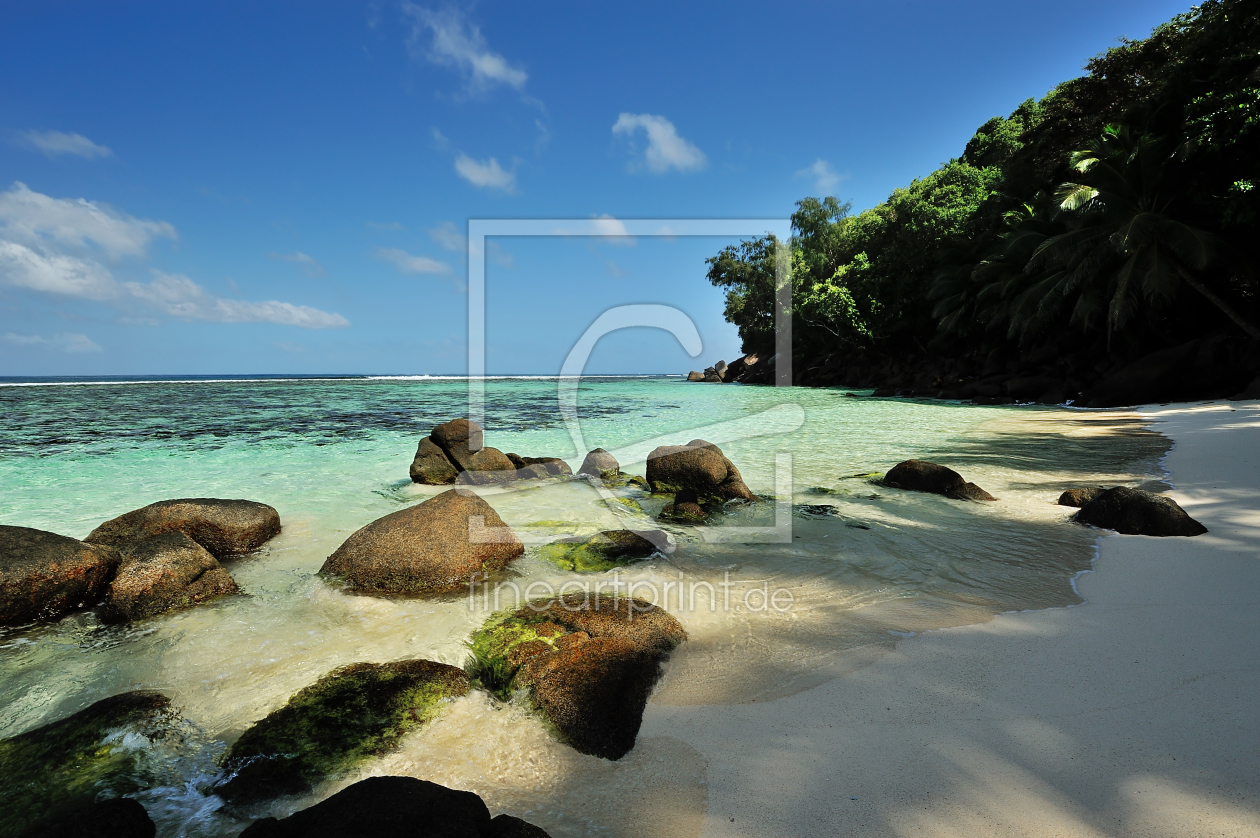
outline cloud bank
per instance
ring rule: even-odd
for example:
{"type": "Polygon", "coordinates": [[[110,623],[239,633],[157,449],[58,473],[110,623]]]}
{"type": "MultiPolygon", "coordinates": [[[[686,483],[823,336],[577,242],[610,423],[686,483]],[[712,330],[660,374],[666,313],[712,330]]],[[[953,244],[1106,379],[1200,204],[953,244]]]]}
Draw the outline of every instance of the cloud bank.
{"type": "Polygon", "coordinates": [[[0,342],[16,346],[33,346],[71,354],[82,353],[101,352],[102,348],[84,334],[66,333],[57,334],[50,338],[37,335],[23,335],[10,332],[0,335],[0,342]]]}
{"type": "Polygon", "coordinates": [[[55,295],[109,303],[127,317],[137,315],[137,307],[155,309],[179,319],[223,323],[262,322],[310,328],[338,328],[350,325],[341,315],[279,301],[253,302],[220,298],[209,293],[187,277],[154,271],[152,283],[118,282],[111,269],[126,260],[142,259],[155,238],[177,239],[176,231],[170,223],[135,218],[105,205],[81,199],[58,199],[36,192],[19,182],[0,194],[0,285],[55,295]]]}

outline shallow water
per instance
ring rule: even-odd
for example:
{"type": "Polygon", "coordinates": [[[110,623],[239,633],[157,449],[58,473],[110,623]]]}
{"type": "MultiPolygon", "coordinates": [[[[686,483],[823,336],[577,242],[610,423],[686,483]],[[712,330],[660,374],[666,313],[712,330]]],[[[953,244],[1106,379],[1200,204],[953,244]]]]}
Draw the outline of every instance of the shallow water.
{"type": "MultiPolygon", "coordinates": [[[[467,413],[467,386],[460,380],[333,380],[123,384],[0,388],[0,523],[35,527],[81,538],[106,519],[162,498],[243,496],[277,507],[285,530],[258,554],[226,564],[245,594],[125,627],[103,627],[91,612],[0,634],[0,737],[20,733],[123,690],[153,687],[171,696],[189,722],[179,746],[157,755],[171,784],[145,796],[163,835],[234,835],[242,827],[200,791],[223,744],[313,680],[344,663],[422,657],[462,665],[467,635],[529,584],[619,585],[668,607],[691,635],[674,655],[652,700],[677,704],[750,702],[803,690],[871,660],[908,633],[984,620],[1001,611],[1076,604],[1073,577],[1091,566],[1095,537],[1053,502],[1066,486],[1150,482],[1169,443],[1126,414],[851,398],[836,390],[699,385],[672,378],[584,379],[578,411],[583,446],[617,451],[625,471],[643,474],[642,456],[655,444],[704,437],[720,444],[756,493],[779,497],[779,529],[774,500],[731,510],[715,527],[667,527],[673,551],[613,574],[567,574],[540,560],[536,543],[559,534],[624,526],[647,527],[665,500],[630,491],[647,514],[606,502],[581,480],[481,491],[506,521],[532,544],[506,575],[470,595],[398,600],[350,595],[315,576],[323,561],[349,534],[370,521],[438,492],[406,479],[415,444],[436,424],[467,413]],[[911,456],[948,464],[1001,499],[992,505],[885,489],[855,475],[883,471],[911,456]]],[[[405,773],[480,792],[492,809],[531,818],[556,835],[629,834],[616,813],[631,804],[649,823],[654,806],[668,813],[674,833],[688,834],[686,813],[703,811],[702,759],[678,742],[647,739],[618,764],[583,756],[553,741],[537,721],[521,710],[474,694],[362,773],[405,773]]],[[[525,456],[564,456],[576,470],[582,458],[557,408],[557,381],[504,379],[486,383],[486,444],[525,456]]],[[[278,801],[273,811],[288,812],[355,779],[345,778],[302,801],[278,801]]]]}

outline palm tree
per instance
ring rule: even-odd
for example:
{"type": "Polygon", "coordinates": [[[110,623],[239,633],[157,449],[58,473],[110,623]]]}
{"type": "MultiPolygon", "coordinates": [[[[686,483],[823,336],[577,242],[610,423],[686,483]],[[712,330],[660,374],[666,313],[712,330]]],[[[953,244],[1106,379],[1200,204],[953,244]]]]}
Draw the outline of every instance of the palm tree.
{"type": "Polygon", "coordinates": [[[1047,277],[1038,292],[1043,295],[1038,307],[1050,309],[1074,299],[1073,322],[1087,327],[1105,303],[1108,333],[1121,327],[1145,299],[1149,303],[1170,302],[1181,282],[1203,295],[1253,338],[1260,339],[1260,330],[1203,282],[1203,274],[1220,262],[1221,246],[1217,237],[1177,220],[1172,214],[1172,192],[1164,182],[1175,151],[1167,139],[1135,134],[1126,127],[1108,126],[1095,148],[1076,152],[1069,159],[1078,181],[1062,184],[1056,194],[1057,209],[1070,229],[1041,241],[1026,264],[1025,273],[1047,277]]]}

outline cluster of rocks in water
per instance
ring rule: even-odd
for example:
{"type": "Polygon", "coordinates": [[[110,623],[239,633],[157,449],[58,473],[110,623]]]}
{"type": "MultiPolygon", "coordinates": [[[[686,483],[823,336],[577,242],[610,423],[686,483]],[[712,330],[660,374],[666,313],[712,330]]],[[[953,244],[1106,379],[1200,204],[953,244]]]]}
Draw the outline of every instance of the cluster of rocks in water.
{"type": "Polygon", "coordinates": [[[101,524],[83,541],[40,530],[0,525],[0,625],[16,625],[59,618],[69,612],[102,603],[101,618],[108,622],[125,622],[196,604],[238,591],[235,581],[220,562],[248,554],[279,533],[282,526],[276,509],[250,500],[196,499],[160,501],[101,524]]]}
{"type": "MultiPolygon", "coordinates": [[[[1215,334],[1136,357],[1103,354],[1093,347],[1049,344],[1024,353],[1005,349],[953,358],[909,352],[894,355],[858,347],[793,362],[793,385],[874,389],[874,396],[968,400],[981,404],[1033,403],[1050,405],[1067,403],[1097,408],[1224,398],[1260,400],[1260,347],[1243,339],[1215,334]]],[[[775,384],[775,356],[762,360],[752,353],[728,365],[722,362],[701,372],[690,372],[688,381],[775,384]]]]}
{"type": "MultiPolygon", "coordinates": [[[[305,793],[395,748],[403,737],[435,719],[450,702],[476,689],[532,707],[559,739],[582,753],[617,760],[633,749],[647,702],[669,655],[688,635],[669,612],[636,598],[578,595],[537,601],[492,616],[469,640],[470,658],[464,668],[422,659],[346,665],[327,674],[246,730],[220,759],[221,774],[209,790],[238,812],[279,796],[305,793]]],[[[104,620],[136,620],[238,591],[221,562],[256,550],[280,531],[279,515],[271,506],[244,500],[192,499],[159,502],[108,521],[82,541],[22,527],[0,527],[0,620],[9,625],[52,619],[99,602],[104,620]]],[[[107,698],[67,718],[0,742],[0,829],[31,836],[152,836],[155,828],[141,805],[128,799],[97,800],[103,789],[118,797],[148,788],[134,745],[123,746],[119,730],[158,742],[179,719],[166,696],[142,690],[107,698]]],[[[484,498],[462,485],[363,526],[330,555],[320,572],[355,592],[381,596],[442,594],[485,580],[525,553],[521,541],[484,498]]],[[[492,485],[519,479],[588,479],[608,488],[636,487],[673,498],[658,517],[671,524],[703,524],[726,505],[758,499],[720,448],[704,440],[656,448],[647,459],[646,479],[623,474],[613,454],[598,448],[588,453],[576,477],[559,458],[523,458],[481,446],[482,428],[464,419],[440,425],[421,444],[410,474],[419,483],[492,485]]],[[[285,819],[262,818],[241,833],[248,838],[337,836],[448,835],[539,838],[545,831],[506,814],[493,818],[478,796],[409,778],[376,776],[285,819]]],[[[1080,507],[1074,521],[1133,534],[1194,536],[1207,531],[1169,498],[1126,487],[1088,487],[1064,492],[1058,503],[1080,507]]],[[[541,557],[568,571],[601,572],[672,549],[663,530],[606,530],[587,537],[558,539],[540,548],[541,557]]],[[[955,500],[992,502],[997,499],[947,466],[909,459],[884,474],[862,475],[889,488],[938,494],[955,500]]]]}

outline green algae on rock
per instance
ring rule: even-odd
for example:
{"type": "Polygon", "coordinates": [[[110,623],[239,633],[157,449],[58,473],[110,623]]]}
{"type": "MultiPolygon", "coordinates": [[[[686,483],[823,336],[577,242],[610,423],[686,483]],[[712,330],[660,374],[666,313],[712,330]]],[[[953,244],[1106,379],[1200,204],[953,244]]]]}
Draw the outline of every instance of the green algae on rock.
{"type": "Polygon", "coordinates": [[[419,658],[383,664],[358,663],[339,668],[292,696],[289,702],[252,726],[233,744],[221,762],[228,776],[213,792],[234,804],[305,792],[323,780],[345,772],[369,758],[393,750],[404,735],[434,718],[450,699],[467,694],[470,687],[469,677],[459,668],[419,658]]]}
{"type": "Polygon", "coordinates": [[[473,675],[486,688],[503,698],[524,690],[532,704],[562,740],[580,752],[617,760],[634,747],[644,708],[661,671],[660,665],[687,635],[680,623],[669,613],[643,600],[596,594],[577,594],[536,601],[518,610],[496,614],[470,639],[473,675]]]}
{"type": "Polygon", "coordinates": [[[176,719],[167,696],[151,691],[134,691],[105,698],[66,718],[0,741],[0,835],[11,835],[94,801],[102,794],[124,795],[147,788],[153,781],[140,762],[143,749],[134,739],[135,734],[150,739],[160,738],[176,719]]]}
{"type": "MultiPolygon", "coordinates": [[[[561,569],[582,572],[601,572],[649,557],[660,550],[654,542],[640,533],[625,529],[599,532],[589,537],[579,537],[565,538],[543,545],[540,552],[541,557],[561,569]]],[[[665,534],[654,530],[664,542],[665,534]]]]}

